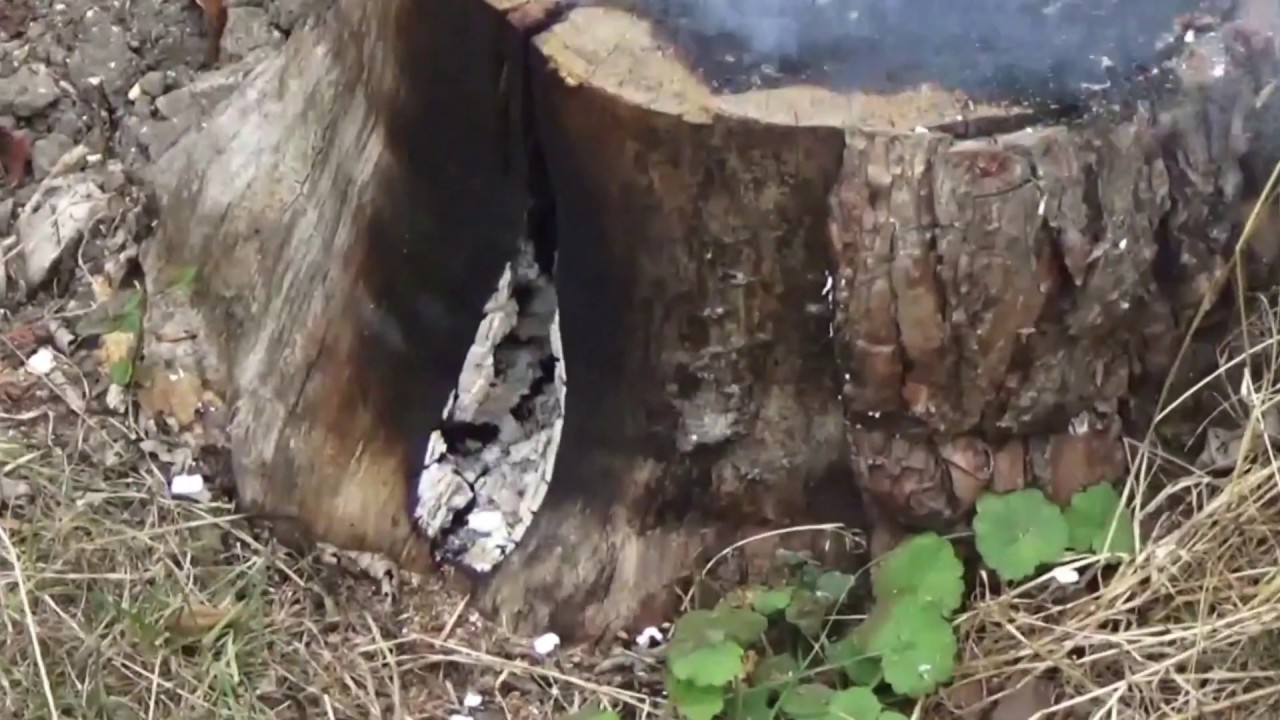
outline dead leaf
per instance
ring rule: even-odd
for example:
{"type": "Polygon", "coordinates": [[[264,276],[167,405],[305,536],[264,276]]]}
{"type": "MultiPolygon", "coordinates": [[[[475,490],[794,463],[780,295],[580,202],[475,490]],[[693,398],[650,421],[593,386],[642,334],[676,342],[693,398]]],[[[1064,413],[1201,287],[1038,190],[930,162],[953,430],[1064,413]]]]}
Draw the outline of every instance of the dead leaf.
{"type": "Polygon", "coordinates": [[[109,373],[112,367],[123,361],[132,361],[137,343],[137,335],[131,332],[123,331],[108,332],[101,336],[97,354],[100,365],[104,372],[109,373]]]}
{"type": "Polygon", "coordinates": [[[193,373],[180,370],[155,370],[139,390],[138,399],[143,411],[150,416],[167,415],[177,422],[180,427],[186,427],[195,421],[203,394],[203,387],[199,377],[193,373]]]}
{"type": "Polygon", "coordinates": [[[229,606],[214,606],[202,603],[197,603],[183,608],[169,620],[167,628],[172,634],[180,638],[189,639],[202,637],[217,628],[232,615],[233,608],[229,606]]]}
{"type": "Polygon", "coordinates": [[[0,125],[0,169],[4,170],[10,187],[18,187],[24,179],[31,155],[31,142],[26,135],[0,125]]]}
{"type": "Polygon", "coordinates": [[[91,280],[91,287],[96,303],[104,303],[108,302],[114,293],[115,289],[112,284],[111,279],[105,275],[94,275],[91,280]]]}

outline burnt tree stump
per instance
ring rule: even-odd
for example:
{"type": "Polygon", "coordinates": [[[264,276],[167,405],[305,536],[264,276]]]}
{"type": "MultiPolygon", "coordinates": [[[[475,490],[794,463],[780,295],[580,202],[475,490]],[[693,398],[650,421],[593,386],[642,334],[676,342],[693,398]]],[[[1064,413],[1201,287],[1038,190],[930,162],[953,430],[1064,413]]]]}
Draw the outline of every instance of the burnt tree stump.
{"type": "MultiPolygon", "coordinates": [[[[757,24],[694,0],[575,6],[495,0],[336,0],[157,165],[163,232],[146,253],[149,278],[184,264],[202,268],[191,300],[151,301],[153,319],[187,316],[199,337],[188,346],[149,342],[148,361],[197,368],[237,409],[231,435],[238,498],[250,509],[293,518],[321,540],[387,553],[417,568],[447,559],[475,575],[480,606],[520,629],[589,636],[661,614],[670,584],[719,550],[760,530],[821,521],[941,529],[963,524],[979,492],[1038,485],[1061,501],[1078,487],[1124,476],[1123,434],[1148,419],[1193,315],[1216,296],[1241,220],[1275,160],[1276,11],[1263,0],[1106,3],[1102,9],[989,0],[972,5],[855,1],[807,6],[780,24],[757,24]],[[498,389],[518,373],[528,387],[498,389]]],[[[1272,252],[1249,254],[1251,275],[1271,280],[1272,252]]]]}

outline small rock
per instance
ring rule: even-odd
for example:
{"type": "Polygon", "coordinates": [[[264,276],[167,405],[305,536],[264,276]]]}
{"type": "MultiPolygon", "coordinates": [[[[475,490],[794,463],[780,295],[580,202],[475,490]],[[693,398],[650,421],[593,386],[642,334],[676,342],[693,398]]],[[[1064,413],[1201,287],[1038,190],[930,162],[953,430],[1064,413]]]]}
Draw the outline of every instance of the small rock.
{"type": "Polygon", "coordinates": [[[32,165],[34,172],[34,177],[38,180],[45,178],[64,155],[75,146],[74,140],[58,133],[52,133],[42,137],[34,142],[32,154],[32,165]]]}
{"type": "Polygon", "coordinates": [[[113,101],[124,96],[137,72],[138,57],[129,49],[126,32],[120,26],[104,21],[83,25],[83,35],[67,65],[72,82],[81,92],[90,93],[96,92],[95,87],[99,86],[113,101]]]}
{"type": "Polygon", "coordinates": [[[23,264],[21,277],[29,290],[44,282],[56,263],[78,242],[89,228],[108,208],[109,198],[93,180],[82,174],[77,174],[45,181],[19,216],[16,227],[23,264]]]}
{"type": "Polygon", "coordinates": [[[534,639],[533,644],[533,649],[538,655],[545,656],[555,651],[560,644],[560,638],[554,633],[546,633],[534,639]]]}
{"type": "Polygon", "coordinates": [[[260,48],[277,46],[283,43],[283,35],[269,24],[266,10],[253,7],[233,7],[229,9],[227,23],[222,40],[223,54],[229,59],[239,59],[260,48]]]}
{"type": "Polygon", "coordinates": [[[49,374],[56,365],[57,356],[51,348],[46,346],[40,348],[28,358],[25,364],[27,371],[35,375],[42,376],[49,374]]]}
{"type": "Polygon", "coordinates": [[[300,22],[310,13],[314,10],[315,0],[276,0],[269,5],[270,18],[273,23],[287,33],[291,33],[300,22]]]}
{"type": "Polygon", "coordinates": [[[199,474],[177,474],[171,479],[170,494],[175,497],[182,497],[200,500],[205,499],[208,494],[203,476],[199,474]]]}
{"type": "Polygon", "coordinates": [[[11,113],[19,117],[31,117],[43,111],[59,99],[60,95],[55,78],[45,65],[32,64],[20,68],[11,76],[0,79],[0,114],[11,113]]]}
{"type": "Polygon", "coordinates": [[[146,73],[138,82],[137,86],[142,92],[151,97],[158,97],[164,94],[167,88],[166,73],[157,70],[146,73]]]}

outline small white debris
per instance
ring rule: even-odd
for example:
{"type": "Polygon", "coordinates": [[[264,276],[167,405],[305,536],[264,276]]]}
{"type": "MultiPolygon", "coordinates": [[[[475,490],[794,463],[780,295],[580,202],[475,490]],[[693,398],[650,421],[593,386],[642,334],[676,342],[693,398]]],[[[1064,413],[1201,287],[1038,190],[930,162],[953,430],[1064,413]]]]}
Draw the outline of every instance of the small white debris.
{"type": "Polygon", "coordinates": [[[928,128],[922,125],[919,125],[914,128],[914,133],[919,134],[928,134],[929,132],[928,128]]]}
{"type": "Polygon", "coordinates": [[[1061,585],[1068,586],[1074,585],[1080,581],[1080,573],[1072,567],[1056,567],[1050,572],[1050,576],[1061,585]]]}
{"type": "Polygon", "coordinates": [[[472,716],[464,714],[451,714],[447,720],[473,720],[472,716]]]}
{"type": "Polygon", "coordinates": [[[469,515],[467,523],[469,528],[481,533],[490,534],[505,528],[505,522],[502,512],[498,510],[488,510],[484,511],[475,512],[469,515]]]}
{"type": "Polygon", "coordinates": [[[0,477],[0,501],[6,502],[13,502],[28,497],[32,494],[32,489],[29,483],[24,481],[14,480],[8,478],[0,477]]]}
{"type": "Polygon", "coordinates": [[[56,364],[56,356],[53,350],[46,346],[42,346],[26,360],[26,369],[33,374],[41,376],[49,374],[54,368],[56,364]]]}
{"type": "Polygon", "coordinates": [[[192,498],[198,498],[204,494],[205,490],[205,481],[202,475],[198,474],[177,474],[171,479],[170,490],[171,495],[192,498]]]}
{"type": "Polygon", "coordinates": [[[533,648],[536,653],[542,656],[550,655],[560,644],[560,638],[554,633],[547,633],[540,636],[533,641],[533,648]]]}
{"type": "Polygon", "coordinates": [[[479,694],[472,692],[468,692],[464,698],[463,703],[464,708],[473,709],[479,708],[482,704],[483,700],[479,694]]]}
{"type": "Polygon", "coordinates": [[[636,644],[640,647],[646,649],[650,648],[662,643],[665,639],[664,635],[661,630],[656,627],[651,626],[645,628],[642,632],[638,634],[635,640],[636,644]]]}

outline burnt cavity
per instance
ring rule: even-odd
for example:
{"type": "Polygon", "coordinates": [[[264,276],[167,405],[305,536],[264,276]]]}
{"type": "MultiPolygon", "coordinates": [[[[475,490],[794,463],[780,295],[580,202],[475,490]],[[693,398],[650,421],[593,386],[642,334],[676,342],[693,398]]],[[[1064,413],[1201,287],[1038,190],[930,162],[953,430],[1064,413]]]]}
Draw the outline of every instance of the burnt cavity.
{"type": "Polygon", "coordinates": [[[1111,83],[1119,75],[1134,75],[1159,64],[1160,50],[1172,40],[1176,15],[1195,11],[1224,9],[1218,0],[879,0],[626,0],[588,0],[588,4],[622,5],[652,22],[684,59],[713,88],[730,93],[804,83],[846,91],[887,94],[931,83],[980,101],[1012,101],[1031,106],[1058,106],[1079,103],[1086,89],[1111,83]]]}

